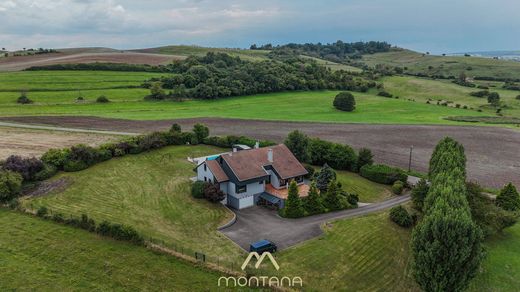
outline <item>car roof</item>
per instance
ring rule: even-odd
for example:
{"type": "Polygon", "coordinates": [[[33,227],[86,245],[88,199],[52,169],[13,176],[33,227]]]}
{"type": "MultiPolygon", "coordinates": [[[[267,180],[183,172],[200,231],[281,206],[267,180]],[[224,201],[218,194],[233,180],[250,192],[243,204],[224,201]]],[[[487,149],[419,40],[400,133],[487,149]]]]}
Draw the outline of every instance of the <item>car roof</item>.
{"type": "Polygon", "coordinates": [[[271,242],[267,240],[263,239],[265,240],[261,240],[253,243],[250,245],[254,248],[257,248],[267,245],[271,244],[271,242]]]}

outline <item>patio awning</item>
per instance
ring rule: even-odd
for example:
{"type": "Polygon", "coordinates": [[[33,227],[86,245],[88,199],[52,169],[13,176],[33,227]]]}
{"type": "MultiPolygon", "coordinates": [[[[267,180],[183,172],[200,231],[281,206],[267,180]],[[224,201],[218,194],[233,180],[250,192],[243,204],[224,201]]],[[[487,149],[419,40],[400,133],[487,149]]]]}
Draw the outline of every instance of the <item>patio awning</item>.
{"type": "Polygon", "coordinates": [[[281,202],[281,199],[278,198],[269,194],[264,192],[264,193],[261,194],[260,197],[273,204],[277,204],[281,202]]]}

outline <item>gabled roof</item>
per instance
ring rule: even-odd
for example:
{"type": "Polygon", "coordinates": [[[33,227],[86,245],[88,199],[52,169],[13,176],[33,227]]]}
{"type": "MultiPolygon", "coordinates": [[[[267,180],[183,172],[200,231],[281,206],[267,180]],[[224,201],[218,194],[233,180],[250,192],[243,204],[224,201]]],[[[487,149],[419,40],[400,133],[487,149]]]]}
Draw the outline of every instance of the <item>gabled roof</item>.
{"type": "Polygon", "coordinates": [[[229,179],[229,178],[226,174],[222,168],[216,160],[207,160],[205,162],[212,173],[218,182],[222,182],[230,180],[229,179]]]}
{"type": "Polygon", "coordinates": [[[267,166],[271,166],[278,175],[283,179],[290,178],[307,174],[308,172],[284,144],[279,145],[255,149],[240,151],[232,153],[224,154],[221,157],[233,172],[240,182],[268,175],[266,168],[267,166]],[[273,152],[273,162],[268,161],[268,152],[271,148],[273,152]]]}

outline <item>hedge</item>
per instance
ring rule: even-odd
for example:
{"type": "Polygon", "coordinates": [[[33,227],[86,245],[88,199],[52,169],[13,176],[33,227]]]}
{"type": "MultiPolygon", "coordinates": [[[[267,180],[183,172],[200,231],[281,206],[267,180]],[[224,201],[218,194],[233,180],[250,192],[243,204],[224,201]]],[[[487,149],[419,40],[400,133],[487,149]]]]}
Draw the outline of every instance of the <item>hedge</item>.
{"type": "Polygon", "coordinates": [[[366,165],[360,168],[360,174],[361,176],[375,182],[383,184],[391,185],[398,181],[406,182],[408,177],[406,173],[402,170],[398,168],[391,167],[386,165],[379,164],[377,165],[366,165]]]}

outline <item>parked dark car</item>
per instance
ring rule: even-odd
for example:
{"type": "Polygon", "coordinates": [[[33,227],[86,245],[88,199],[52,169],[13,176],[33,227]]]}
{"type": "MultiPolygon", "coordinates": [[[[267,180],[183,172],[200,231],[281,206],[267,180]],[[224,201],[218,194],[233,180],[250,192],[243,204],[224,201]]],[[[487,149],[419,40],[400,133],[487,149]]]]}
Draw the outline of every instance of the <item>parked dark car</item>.
{"type": "Polygon", "coordinates": [[[264,239],[253,243],[250,246],[250,252],[256,252],[260,254],[264,253],[265,252],[269,252],[273,253],[277,251],[277,245],[272,242],[264,239]]]}

